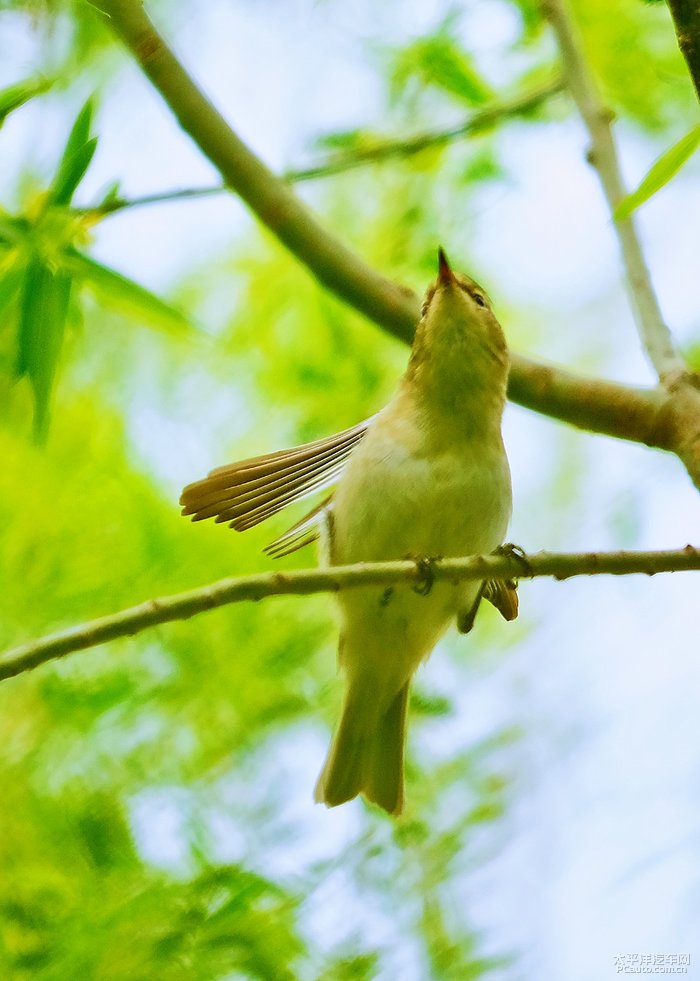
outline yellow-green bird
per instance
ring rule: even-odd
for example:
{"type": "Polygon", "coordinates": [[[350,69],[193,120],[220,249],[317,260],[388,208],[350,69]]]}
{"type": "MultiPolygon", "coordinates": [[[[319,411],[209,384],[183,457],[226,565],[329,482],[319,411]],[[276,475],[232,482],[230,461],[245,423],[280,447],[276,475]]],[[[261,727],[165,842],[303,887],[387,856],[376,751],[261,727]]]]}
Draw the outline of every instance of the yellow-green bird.
{"type": "MultiPolygon", "coordinates": [[[[316,442],[218,468],[182,492],[183,513],[199,520],[212,517],[240,531],[249,528],[302,497],[337,482],[334,493],[267,548],[270,555],[285,555],[320,537],[326,561],[333,565],[411,558],[417,559],[489,553],[503,543],[511,512],[511,480],[501,432],[509,365],[506,340],[484,291],[469,277],[454,274],[440,249],[438,279],[427,291],[407,369],[393,398],[379,413],[357,426],[316,442]]],[[[361,794],[390,813],[399,814],[404,802],[403,767],[409,692],[412,676],[454,618],[462,633],[471,629],[481,597],[489,599],[508,620],[518,615],[514,583],[465,581],[460,583],[437,582],[422,596],[411,585],[357,587],[338,593],[341,621],[338,661],[346,683],[341,718],[316,787],[316,799],[334,807],[361,794]]]]}

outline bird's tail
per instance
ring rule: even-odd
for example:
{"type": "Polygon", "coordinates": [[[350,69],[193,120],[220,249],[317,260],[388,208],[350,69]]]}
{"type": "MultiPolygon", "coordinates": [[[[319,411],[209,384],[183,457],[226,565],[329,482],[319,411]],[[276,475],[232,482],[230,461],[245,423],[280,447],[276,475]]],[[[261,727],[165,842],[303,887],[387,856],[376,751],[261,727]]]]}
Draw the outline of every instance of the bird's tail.
{"type": "Polygon", "coordinates": [[[361,793],[370,801],[377,804],[391,814],[399,814],[403,808],[404,792],[403,776],[407,710],[410,681],[406,681],[379,719],[368,719],[367,697],[362,697],[350,687],[347,693],[340,721],[327,758],[316,785],[315,799],[331,807],[349,801],[361,793]]]}

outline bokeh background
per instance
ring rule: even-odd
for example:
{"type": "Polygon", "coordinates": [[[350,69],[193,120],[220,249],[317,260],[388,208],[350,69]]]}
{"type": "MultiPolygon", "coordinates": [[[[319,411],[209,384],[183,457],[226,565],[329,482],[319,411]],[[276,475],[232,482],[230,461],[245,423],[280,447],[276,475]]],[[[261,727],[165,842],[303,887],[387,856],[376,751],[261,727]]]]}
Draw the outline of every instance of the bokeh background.
{"type": "MultiPolygon", "coordinates": [[[[585,979],[613,977],[620,953],[684,954],[700,977],[700,771],[697,573],[521,583],[521,619],[506,625],[488,608],[468,639],[450,633],[418,676],[412,707],[407,816],[395,822],[358,801],[328,812],[312,803],[312,790],[339,704],[333,607],[326,595],[233,606],[70,657],[0,686],[0,977],[22,981],[174,979],[585,979]]],[[[27,101],[8,115],[0,132],[0,643],[3,648],[155,596],[272,567],[260,549],[289,523],[286,515],[243,536],[179,517],[180,487],[219,463],[325,435],[372,414],[393,392],[408,350],[330,296],[227,194],[110,209],[110,202],[218,184],[217,175],[177,125],[91,5],[75,2],[0,3],[0,89],[22,82],[27,101]],[[56,202],[56,173],[71,127],[89,96],[97,150],[68,207],[56,202]],[[65,249],[78,249],[66,308],[28,309],[23,284],[33,261],[59,281],[65,249]]],[[[421,292],[434,275],[437,244],[489,290],[513,350],[588,374],[653,385],[630,317],[612,221],[585,155],[587,138],[567,96],[558,93],[525,118],[509,118],[478,136],[298,185],[298,191],[330,228],[378,269],[421,292]]],[[[558,73],[556,48],[532,0],[350,1],[154,2],[148,8],[183,60],[243,138],[278,172],[294,171],[371,145],[459,124],[474,111],[548,82],[558,73]]],[[[697,541],[700,506],[684,469],[672,456],[585,433],[509,405],[504,426],[516,494],[511,539],[530,551],[674,547],[697,541]]],[[[697,107],[665,5],[637,0],[577,0],[573,8],[605,100],[615,111],[623,165],[630,187],[697,121],[697,107]]],[[[700,250],[700,168],[696,157],[638,213],[645,250],[666,319],[692,365],[700,366],[697,260],[700,250]]],[[[315,562],[310,549],[282,561],[287,568],[315,562]]]]}

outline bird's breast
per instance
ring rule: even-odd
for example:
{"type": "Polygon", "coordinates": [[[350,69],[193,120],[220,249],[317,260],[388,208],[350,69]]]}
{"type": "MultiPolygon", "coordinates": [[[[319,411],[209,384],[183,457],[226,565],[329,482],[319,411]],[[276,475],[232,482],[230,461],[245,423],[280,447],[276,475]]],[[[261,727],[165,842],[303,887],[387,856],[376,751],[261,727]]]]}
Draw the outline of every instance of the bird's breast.
{"type": "Polygon", "coordinates": [[[492,440],[461,440],[454,443],[437,441],[428,433],[400,417],[397,421],[389,415],[388,421],[380,417],[351,458],[334,496],[331,560],[335,564],[426,556],[456,555],[490,551],[502,543],[510,515],[511,503],[509,471],[499,434],[492,440]]]}

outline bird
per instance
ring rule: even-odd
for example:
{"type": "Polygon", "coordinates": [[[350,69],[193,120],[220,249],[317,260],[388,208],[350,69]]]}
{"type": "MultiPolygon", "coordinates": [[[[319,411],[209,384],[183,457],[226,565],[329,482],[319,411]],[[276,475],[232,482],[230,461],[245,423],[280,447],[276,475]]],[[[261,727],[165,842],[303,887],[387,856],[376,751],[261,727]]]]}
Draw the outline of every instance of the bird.
{"type": "MultiPolygon", "coordinates": [[[[300,499],[335,484],[333,492],[264,550],[272,557],[282,557],[320,538],[323,563],[338,565],[412,558],[423,563],[442,557],[490,553],[502,547],[512,509],[511,478],[501,430],[510,360],[504,334],[485,291],[469,276],[454,273],[442,248],[438,250],[438,277],[426,292],[407,368],[391,401],[372,417],[342,432],[299,446],[220,467],[182,490],[182,513],[197,521],[210,518],[243,532],[300,499]]],[[[404,808],[404,762],[409,695],[413,676],[453,620],[462,634],[471,630],[481,599],[490,601],[508,621],[518,616],[517,584],[512,580],[435,582],[420,590],[408,583],[387,588],[375,585],[339,591],[340,631],[337,660],[345,682],[340,720],[315,788],[315,799],[331,808],[360,796],[394,816],[404,808]]]]}

